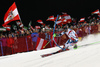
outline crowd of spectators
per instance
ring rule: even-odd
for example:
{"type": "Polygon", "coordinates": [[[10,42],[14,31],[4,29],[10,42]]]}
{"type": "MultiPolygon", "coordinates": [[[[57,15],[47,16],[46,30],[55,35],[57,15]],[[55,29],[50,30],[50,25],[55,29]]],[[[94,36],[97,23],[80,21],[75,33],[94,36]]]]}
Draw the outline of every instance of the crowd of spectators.
{"type": "MultiPolygon", "coordinates": [[[[84,27],[85,28],[85,31],[86,33],[92,33],[93,32],[91,28],[94,28],[93,26],[97,26],[98,27],[98,30],[100,32],[100,27],[99,26],[100,25],[100,19],[99,18],[95,18],[93,17],[93,18],[87,20],[87,21],[84,21],[84,22],[78,22],[76,20],[73,20],[72,22],[70,22],[65,25],[62,25],[62,26],[58,25],[56,26],[56,29],[55,29],[56,31],[62,31],[65,28],[67,27],[67,28],[70,27],[70,28],[75,29],[75,31],[79,30],[79,29],[84,27]],[[78,29],[76,30],[76,29],[78,29]],[[89,29],[89,30],[88,29],[89,29]],[[87,30],[88,30],[88,31],[87,30]],[[91,30],[91,31],[90,31],[91,30]]],[[[50,31],[53,31],[53,28],[50,28],[48,29],[46,28],[46,26],[41,26],[41,28],[40,29],[28,29],[27,31],[26,29],[19,29],[19,30],[15,30],[13,33],[12,31],[9,31],[9,33],[4,33],[4,34],[0,33],[0,36],[2,38],[2,36],[9,37],[10,34],[12,37],[20,37],[20,36],[26,36],[35,32],[37,32],[37,33],[45,33],[50,31]]],[[[78,33],[78,32],[77,32],[78,33]]]]}
{"type": "MultiPolygon", "coordinates": [[[[16,53],[14,49],[13,48],[13,44],[15,44],[16,43],[18,38],[24,37],[27,36],[31,37],[32,43],[32,47],[31,45],[32,49],[30,50],[35,50],[37,38],[38,37],[42,38],[48,41],[50,41],[52,38],[53,32],[53,28],[47,29],[45,27],[41,27],[41,29],[33,29],[35,30],[31,29],[26,30],[22,29],[16,30],[15,32],[11,32],[11,30],[7,35],[6,33],[4,34],[1,33],[0,38],[0,45],[2,43],[4,53],[7,53],[3,55],[6,55],[16,53]],[[10,52],[8,53],[4,51],[6,51],[10,52]]],[[[70,28],[75,30],[79,37],[83,37],[87,35],[100,32],[100,19],[96,18],[98,19],[93,18],[88,20],[84,22],[79,23],[81,22],[76,22],[74,19],[72,22],[65,24],[67,25],[58,26],[60,25],[56,26],[55,33],[58,34],[62,31],[67,28],[70,28]]],[[[50,44],[50,47],[52,47],[56,46],[52,41],[50,44]]],[[[63,39],[62,39],[58,42],[56,43],[59,43],[61,41],[65,40],[63,39]]],[[[1,48],[1,52],[2,54],[2,50],[1,48]]],[[[58,40],[56,39],[55,39],[56,41],[58,40]]],[[[16,47],[17,48],[15,45],[14,48],[16,47]]],[[[20,45],[22,45],[21,43],[20,45]]],[[[0,55],[2,55],[1,53],[0,55]]]]}

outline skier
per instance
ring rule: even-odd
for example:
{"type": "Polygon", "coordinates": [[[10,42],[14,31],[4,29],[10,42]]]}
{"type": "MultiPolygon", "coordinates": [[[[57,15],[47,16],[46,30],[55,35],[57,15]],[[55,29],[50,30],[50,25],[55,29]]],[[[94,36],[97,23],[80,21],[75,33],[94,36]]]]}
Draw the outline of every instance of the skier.
{"type": "Polygon", "coordinates": [[[69,28],[67,28],[62,32],[60,33],[60,37],[61,36],[65,34],[67,35],[69,39],[68,39],[64,45],[63,49],[66,50],[68,50],[70,46],[74,46],[74,48],[78,48],[77,47],[76,43],[78,42],[78,38],[77,33],[73,30],[69,28]]]}
{"type": "MultiPolygon", "coordinates": [[[[74,45],[74,48],[78,48],[77,47],[76,43],[78,42],[78,37],[75,31],[73,30],[71,29],[73,28],[65,28],[64,31],[59,34],[59,36],[61,36],[65,34],[67,35],[69,39],[68,39],[64,45],[64,47],[62,49],[52,53],[48,54],[42,55],[42,57],[50,56],[51,55],[56,54],[60,52],[62,52],[66,50],[69,50],[71,45],[73,47],[74,45]]],[[[65,37],[64,36],[64,38],[65,38],[65,37]]]]}

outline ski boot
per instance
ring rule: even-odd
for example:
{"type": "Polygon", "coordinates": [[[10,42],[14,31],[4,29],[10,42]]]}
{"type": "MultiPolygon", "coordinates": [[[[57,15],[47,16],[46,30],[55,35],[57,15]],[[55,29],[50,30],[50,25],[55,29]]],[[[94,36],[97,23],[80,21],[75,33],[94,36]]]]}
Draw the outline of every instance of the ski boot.
{"type": "Polygon", "coordinates": [[[74,49],[77,49],[77,44],[75,44],[74,47],[74,49]]]}

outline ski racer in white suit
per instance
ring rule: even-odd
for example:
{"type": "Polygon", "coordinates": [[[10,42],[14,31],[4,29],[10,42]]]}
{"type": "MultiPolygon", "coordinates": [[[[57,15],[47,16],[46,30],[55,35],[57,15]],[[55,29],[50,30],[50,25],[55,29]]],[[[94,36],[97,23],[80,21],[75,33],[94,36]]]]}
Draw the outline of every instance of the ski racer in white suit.
{"type": "Polygon", "coordinates": [[[68,47],[73,46],[75,47],[73,48],[77,48],[76,42],[77,44],[78,40],[78,36],[77,33],[73,30],[69,28],[64,30],[67,30],[62,32],[61,32],[60,36],[64,34],[66,34],[69,38],[64,45],[64,49],[68,49],[68,47]]]}

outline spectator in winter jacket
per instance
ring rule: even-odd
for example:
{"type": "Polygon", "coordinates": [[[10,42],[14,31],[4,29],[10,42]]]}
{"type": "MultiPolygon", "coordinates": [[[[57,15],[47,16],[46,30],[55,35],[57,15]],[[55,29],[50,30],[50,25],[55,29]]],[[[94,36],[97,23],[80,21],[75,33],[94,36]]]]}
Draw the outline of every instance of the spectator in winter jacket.
{"type": "Polygon", "coordinates": [[[3,54],[6,55],[7,51],[7,38],[5,38],[4,34],[1,39],[3,51],[3,54]]]}
{"type": "Polygon", "coordinates": [[[38,31],[36,29],[35,32],[31,34],[33,45],[34,49],[35,49],[37,41],[37,39],[39,36],[38,31]]]}
{"type": "Polygon", "coordinates": [[[98,27],[98,31],[100,34],[100,23],[99,21],[98,27]]]}
{"type": "Polygon", "coordinates": [[[45,39],[45,34],[42,30],[39,34],[39,37],[45,39]]]}
{"type": "Polygon", "coordinates": [[[7,40],[8,52],[12,54],[13,54],[13,50],[14,38],[13,40],[12,35],[9,35],[7,40]]]}
{"type": "Polygon", "coordinates": [[[48,30],[46,30],[45,36],[45,40],[48,40],[49,42],[50,38],[50,31],[48,30]]]}

